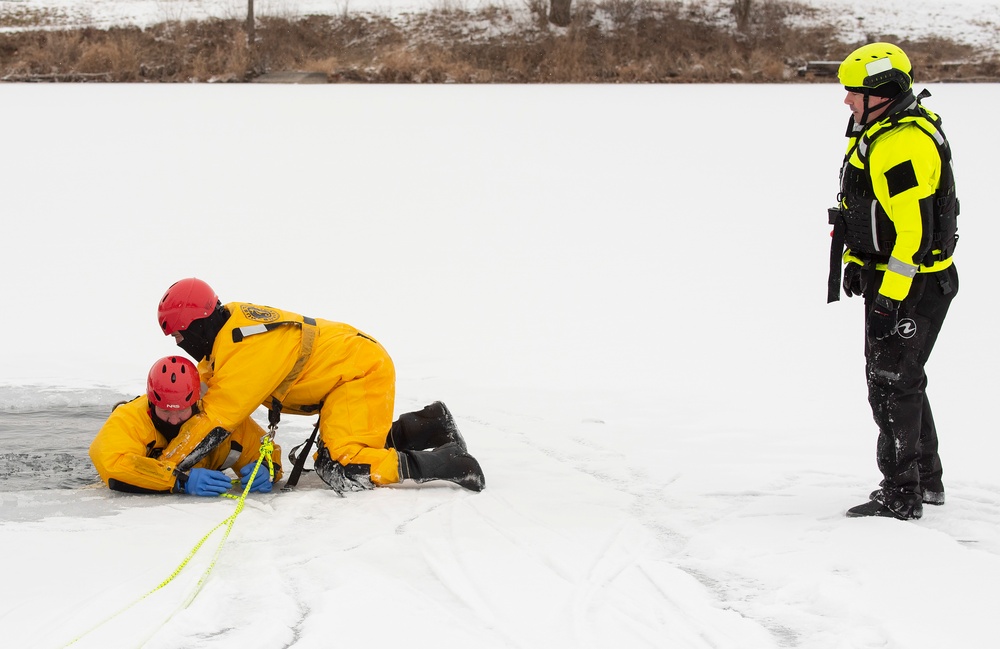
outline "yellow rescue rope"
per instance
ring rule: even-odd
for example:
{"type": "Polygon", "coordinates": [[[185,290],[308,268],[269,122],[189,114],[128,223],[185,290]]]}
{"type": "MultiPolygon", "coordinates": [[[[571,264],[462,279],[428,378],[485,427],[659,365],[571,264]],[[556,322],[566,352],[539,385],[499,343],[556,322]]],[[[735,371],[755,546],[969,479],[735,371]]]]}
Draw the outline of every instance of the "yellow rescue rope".
{"type": "MultiPolygon", "coordinates": [[[[259,457],[241,495],[221,494],[222,496],[238,500],[235,512],[214,527],[201,538],[171,575],[154,588],[121,609],[97,623],[65,645],[64,648],[70,646],[139,603],[164,587],[177,577],[214,532],[223,526],[227,527],[211,561],[193,590],[178,609],[187,607],[197,595],[214,567],[236,519],[243,509],[247,495],[265,458],[272,483],[274,478],[274,468],[271,456],[273,455],[273,431],[262,437],[259,457]]],[[[238,479],[233,481],[234,486],[242,481],[238,479]]],[[[173,617],[172,613],[163,624],[173,617]]]]}

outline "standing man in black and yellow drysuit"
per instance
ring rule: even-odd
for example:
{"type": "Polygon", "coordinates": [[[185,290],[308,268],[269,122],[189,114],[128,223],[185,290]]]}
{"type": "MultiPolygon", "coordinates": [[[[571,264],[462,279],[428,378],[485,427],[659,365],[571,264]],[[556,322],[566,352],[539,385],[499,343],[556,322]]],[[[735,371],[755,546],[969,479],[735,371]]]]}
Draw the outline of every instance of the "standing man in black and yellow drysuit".
{"type": "Polygon", "coordinates": [[[178,345],[200,363],[198,369],[208,388],[201,400],[202,410],[185,423],[175,441],[162,453],[161,460],[183,471],[228,438],[236,426],[262,404],[276,414],[318,414],[319,443],[314,465],[315,472],[331,487],[339,492],[373,488],[412,479],[418,482],[444,479],[476,492],[486,486],[482,469],[467,447],[448,409],[438,401],[415,413],[405,413],[394,423],[395,371],[391,358],[377,341],[350,325],[304,316],[266,306],[236,302],[223,305],[213,289],[199,278],[185,278],[170,286],[158,305],[158,323],[163,333],[174,337],[178,345]]]}
{"type": "MultiPolygon", "coordinates": [[[[160,358],[152,365],[147,376],[147,394],[117,405],[90,445],[89,454],[102,481],[112,490],[134,493],[182,493],[199,496],[217,496],[227,492],[235,485],[224,470],[230,469],[239,475],[244,489],[260,456],[260,443],[265,431],[249,417],[237,424],[227,442],[219,445],[186,470],[176,471],[161,459],[162,454],[176,438],[183,424],[200,411],[201,384],[197,368],[189,359],[178,356],[160,358]]],[[[270,492],[273,485],[268,464],[262,462],[251,485],[250,492],[270,492]]],[[[275,443],[271,456],[275,481],[281,478],[281,448],[275,443]]]]}
{"type": "Polygon", "coordinates": [[[957,241],[958,208],[950,149],[938,116],[921,105],[927,91],[915,97],[912,91],[912,65],[900,47],[887,43],[873,43],[853,51],[839,67],[839,79],[847,91],[845,102],[853,112],[848,129],[849,145],[842,169],[839,207],[830,210],[830,222],[834,224],[828,302],[839,299],[842,260],[845,264],[842,285],[848,296],[864,295],[866,318],[865,354],[869,400],[878,429],[877,462],[884,479],[868,502],[847,510],[848,517],[884,516],[907,520],[922,517],[923,503],[942,505],[945,501],[937,433],[926,393],[925,366],[960,283],[952,257],[957,241]]]}

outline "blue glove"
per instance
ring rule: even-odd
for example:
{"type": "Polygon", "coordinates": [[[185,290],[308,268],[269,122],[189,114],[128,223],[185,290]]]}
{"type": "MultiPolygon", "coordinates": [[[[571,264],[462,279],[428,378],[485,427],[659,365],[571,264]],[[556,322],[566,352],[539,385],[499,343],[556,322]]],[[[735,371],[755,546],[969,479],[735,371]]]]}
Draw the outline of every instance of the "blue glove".
{"type": "Polygon", "coordinates": [[[190,470],[187,481],[182,487],[185,493],[200,496],[217,496],[227,492],[232,486],[232,481],[223,472],[207,469],[199,468],[195,468],[190,470]]]}
{"type": "MultiPolygon", "coordinates": [[[[249,492],[269,493],[272,489],[272,485],[267,467],[262,463],[255,476],[249,492]]],[[[247,481],[256,463],[247,465],[240,470],[242,487],[245,490],[247,481]]]]}

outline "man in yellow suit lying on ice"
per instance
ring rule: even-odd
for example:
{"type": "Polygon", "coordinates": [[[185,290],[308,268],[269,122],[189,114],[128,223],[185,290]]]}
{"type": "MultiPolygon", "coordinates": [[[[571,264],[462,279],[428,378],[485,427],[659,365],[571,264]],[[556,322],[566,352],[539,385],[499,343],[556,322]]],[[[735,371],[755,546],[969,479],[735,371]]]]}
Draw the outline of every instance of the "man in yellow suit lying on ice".
{"type": "MultiPolygon", "coordinates": [[[[146,394],[116,407],[91,444],[90,456],[103,482],[113,490],[136,493],[184,493],[203,496],[216,496],[226,492],[234,485],[224,470],[231,469],[239,475],[244,489],[260,454],[260,446],[264,430],[249,417],[240,422],[226,442],[217,446],[184,472],[161,459],[163,454],[177,438],[183,424],[200,411],[201,383],[197,368],[190,360],[176,355],[157,360],[149,371],[146,394]]],[[[252,492],[270,492],[272,484],[267,464],[262,462],[251,486],[252,492]]],[[[275,445],[272,454],[275,481],[281,478],[280,447],[275,445]]]]}

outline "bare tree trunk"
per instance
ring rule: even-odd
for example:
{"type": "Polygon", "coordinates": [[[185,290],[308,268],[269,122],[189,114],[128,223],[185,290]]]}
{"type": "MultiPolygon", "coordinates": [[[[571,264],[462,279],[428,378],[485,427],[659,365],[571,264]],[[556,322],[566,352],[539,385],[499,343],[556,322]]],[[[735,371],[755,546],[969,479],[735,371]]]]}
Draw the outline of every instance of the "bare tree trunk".
{"type": "Polygon", "coordinates": [[[568,26],[571,20],[571,4],[572,0],[550,0],[549,21],[558,26],[568,26]]]}
{"type": "Polygon", "coordinates": [[[738,32],[746,34],[750,25],[750,22],[753,9],[753,0],[733,0],[730,10],[735,19],[738,32]]]}
{"type": "Polygon", "coordinates": [[[246,23],[246,29],[248,41],[248,45],[252,48],[255,41],[255,27],[254,4],[254,0],[248,0],[248,7],[246,23]]]}

